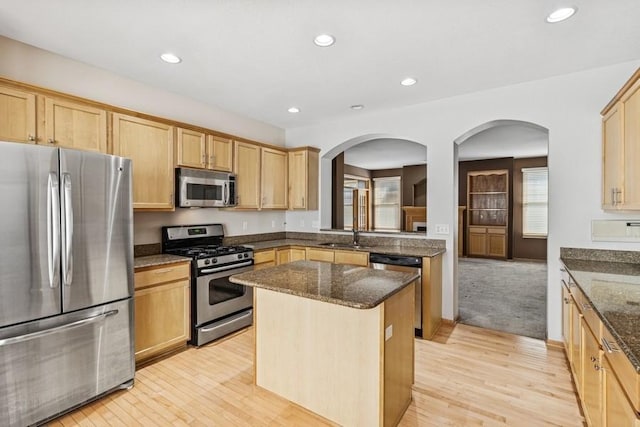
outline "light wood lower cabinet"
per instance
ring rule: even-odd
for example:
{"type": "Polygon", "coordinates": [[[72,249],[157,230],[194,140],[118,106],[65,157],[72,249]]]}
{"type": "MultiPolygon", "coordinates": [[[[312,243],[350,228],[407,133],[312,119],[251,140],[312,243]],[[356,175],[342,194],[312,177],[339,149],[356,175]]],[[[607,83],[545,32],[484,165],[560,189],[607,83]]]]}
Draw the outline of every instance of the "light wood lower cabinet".
{"type": "Polygon", "coordinates": [[[348,264],[366,267],[369,265],[369,252],[364,252],[348,251],[334,250],[334,263],[339,264],[348,264]]]}
{"type": "Polygon", "coordinates": [[[189,278],[190,264],[187,262],[140,269],[135,272],[135,356],[136,362],[144,361],[185,345],[190,337],[190,282],[189,278]]]}
{"type": "Polygon", "coordinates": [[[424,339],[430,339],[434,337],[442,322],[442,255],[437,255],[433,257],[423,257],[422,276],[422,333],[424,339]]]}
{"type": "Polygon", "coordinates": [[[276,257],[277,265],[279,265],[299,260],[306,260],[306,252],[305,248],[281,248],[276,250],[276,257]]]}
{"type": "Polygon", "coordinates": [[[313,261],[320,261],[329,262],[333,263],[335,259],[334,250],[314,248],[308,247],[306,250],[306,260],[313,261]]]}
{"type": "Polygon", "coordinates": [[[268,249],[266,250],[259,250],[254,252],[254,270],[258,270],[264,268],[271,267],[276,265],[276,249],[268,249]]]}
{"type": "Polygon", "coordinates": [[[604,425],[614,427],[640,427],[640,418],[635,412],[635,410],[628,400],[624,390],[613,369],[606,357],[602,360],[603,374],[603,389],[604,395],[603,404],[604,408],[603,415],[603,419],[604,425]]]}
{"type": "Polygon", "coordinates": [[[506,227],[468,227],[468,256],[479,256],[501,258],[505,258],[507,255],[506,227]]]}
{"type": "Polygon", "coordinates": [[[597,338],[587,325],[586,321],[583,317],[581,326],[583,345],[582,353],[583,381],[583,408],[589,425],[593,427],[600,427],[603,425],[602,418],[602,378],[601,374],[602,366],[602,352],[600,351],[599,342],[597,338]]]}

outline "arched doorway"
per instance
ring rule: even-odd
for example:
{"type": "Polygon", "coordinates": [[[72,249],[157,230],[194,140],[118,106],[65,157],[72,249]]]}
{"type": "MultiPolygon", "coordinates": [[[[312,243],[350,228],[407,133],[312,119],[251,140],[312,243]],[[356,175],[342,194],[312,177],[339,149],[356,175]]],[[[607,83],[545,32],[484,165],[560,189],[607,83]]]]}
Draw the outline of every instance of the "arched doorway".
{"type": "Polygon", "coordinates": [[[543,339],[547,333],[546,297],[547,287],[546,253],[547,235],[548,129],[533,123],[514,120],[494,120],[473,128],[455,140],[454,151],[458,192],[457,197],[461,219],[458,223],[458,256],[456,264],[457,302],[460,322],[471,325],[543,339]]]}

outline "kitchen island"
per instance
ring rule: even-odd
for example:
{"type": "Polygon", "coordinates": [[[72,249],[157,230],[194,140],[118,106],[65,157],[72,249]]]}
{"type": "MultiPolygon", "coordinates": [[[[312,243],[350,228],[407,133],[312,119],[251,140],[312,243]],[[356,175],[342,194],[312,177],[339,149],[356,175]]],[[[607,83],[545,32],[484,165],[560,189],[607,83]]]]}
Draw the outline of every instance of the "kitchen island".
{"type": "Polygon", "coordinates": [[[275,267],[231,276],[231,282],[254,287],[255,369],[254,379],[256,384],[341,425],[393,426],[398,423],[411,401],[411,388],[414,377],[414,288],[417,274],[383,271],[349,265],[341,265],[322,262],[297,261],[275,267]]]}

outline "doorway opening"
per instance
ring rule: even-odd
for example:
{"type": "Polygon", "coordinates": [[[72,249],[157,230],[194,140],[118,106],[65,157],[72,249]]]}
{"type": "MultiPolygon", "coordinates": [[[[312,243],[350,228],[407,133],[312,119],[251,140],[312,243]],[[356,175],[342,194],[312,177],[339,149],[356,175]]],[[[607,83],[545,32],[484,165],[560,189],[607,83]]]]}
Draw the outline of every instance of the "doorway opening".
{"type": "Polygon", "coordinates": [[[542,339],[547,336],[547,260],[548,200],[548,129],[529,122],[510,120],[497,120],[476,127],[455,141],[454,153],[458,175],[458,252],[457,273],[459,322],[466,324],[542,339]]]}

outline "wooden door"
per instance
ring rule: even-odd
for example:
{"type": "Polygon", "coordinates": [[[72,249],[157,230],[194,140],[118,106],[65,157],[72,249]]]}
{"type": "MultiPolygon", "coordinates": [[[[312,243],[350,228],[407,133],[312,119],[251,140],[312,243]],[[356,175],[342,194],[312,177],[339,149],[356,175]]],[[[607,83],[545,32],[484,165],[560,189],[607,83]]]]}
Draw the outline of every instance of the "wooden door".
{"type": "Polygon", "coordinates": [[[126,157],[132,159],[133,178],[133,207],[137,209],[160,210],[174,210],[174,183],[173,140],[174,128],[166,124],[120,114],[113,114],[113,147],[115,155],[126,157]]]}
{"type": "Polygon", "coordinates": [[[261,151],[261,207],[264,209],[286,209],[288,200],[288,185],[287,162],[288,157],[286,152],[274,149],[263,147],[261,151]]]}
{"type": "Polygon", "coordinates": [[[640,210],[640,80],[638,80],[629,90],[622,99],[624,120],[624,146],[623,150],[624,154],[624,176],[623,181],[624,185],[621,203],[621,208],[626,209],[640,210]]]}
{"type": "Polygon", "coordinates": [[[177,158],[176,165],[180,166],[196,168],[205,168],[207,164],[206,143],[206,135],[203,133],[187,129],[177,128],[177,133],[176,148],[177,158]]]}
{"type": "Polygon", "coordinates": [[[189,300],[189,280],[180,281],[143,289],[135,292],[135,357],[137,361],[159,354],[175,346],[181,345],[189,340],[190,331],[189,300]]]}
{"type": "Polygon", "coordinates": [[[306,188],[308,180],[307,175],[307,158],[308,154],[306,150],[288,152],[289,178],[289,210],[299,209],[303,210],[306,209],[308,199],[306,193],[306,188]]]}
{"type": "Polygon", "coordinates": [[[242,209],[258,209],[260,205],[260,147],[254,144],[237,141],[235,141],[234,154],[234,171],[237,176],[236,189],[238,202],[236,207],[242,209]]]}
{"type": "Polygon", "coordinates": [[[45,97],[45,118],[44,133],[44,137],[37,142],[40,144],[104,153],[107,153],[107,114],[105,110],[82,104],[54,98],[45,97]]]}
{"type": "Polygon", "coordinates": [[[0,141],[7,141],[29,143],[35,143],[36,139],[36,98],[34,94],[3,87],[0,87],[0,141]]]}
{"type": "Polygon", "coordinates": [[[602,426],[602,393],[601,362],[602,356],[598,342],[583,318],[581,323],[583,344],[582,362],[583,372],[583,406],[585,410],[585,414],[590,423],[587,423],[592,427],[598,427],[602,426]]]}
{"type": "Polygon", "coordinates": [[[485,228],[469,227],[468,232],[468,255],[474,255],[483,256],[487,254],[487,236],[485,228]]]}
{"type": "Polygon", "coordinates": [[[563,340],[566,354],[569,361],[571,364],[571,354],[572,356],[571,347],[571,323],[572,317],[571,310],[573,309],[572,304],[573,301],[569,292],[566,286],[562,284],[562,315],[563,323],[562,321],[563,329],[563,340]]]}
{"type": "Polygon", "coordinates": [[[636,414],[623,389],[606,357],[604,357],[602,361],[603,368],[602,372],[603,384],[603,415],[604,417],[603,424],[609,427],[640,427],[640,417],[636,414]]]}
{"type": "Polygon", "coordinates": [[[616,202],[622,195],[618,192],[622,190],[623,162],[623,121],[622,103],[618,103],[602,118],[603,158],[603,172],[602,205],[603,209],[616,209],[616,202]]]}
{"type": "Polygon", "coordinates": [[[233,142],[230,138],[225,138],[209,135],[207,141],[207,149],[208,161],[207,168],[214,170],[231,172],[233,169],[233,142]]]}

